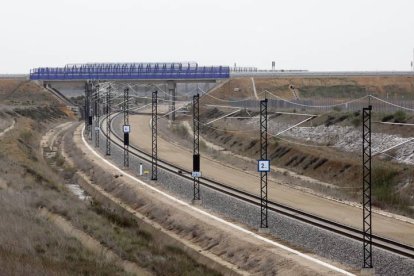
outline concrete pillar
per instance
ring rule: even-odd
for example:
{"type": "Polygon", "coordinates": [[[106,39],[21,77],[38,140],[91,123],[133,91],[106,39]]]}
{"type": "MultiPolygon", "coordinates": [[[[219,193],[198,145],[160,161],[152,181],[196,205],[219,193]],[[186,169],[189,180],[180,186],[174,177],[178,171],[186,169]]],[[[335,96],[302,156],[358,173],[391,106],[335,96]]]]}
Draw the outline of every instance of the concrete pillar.
{"type": "Polygon", "coordinates": [[[175,121],[175,113],[176,91],[176,86],[177,86],[175,81],[168,81],[168,89],[170,96],[170,106],[169,110],[170,114],[169,115],[170,121],[175,121]]]}

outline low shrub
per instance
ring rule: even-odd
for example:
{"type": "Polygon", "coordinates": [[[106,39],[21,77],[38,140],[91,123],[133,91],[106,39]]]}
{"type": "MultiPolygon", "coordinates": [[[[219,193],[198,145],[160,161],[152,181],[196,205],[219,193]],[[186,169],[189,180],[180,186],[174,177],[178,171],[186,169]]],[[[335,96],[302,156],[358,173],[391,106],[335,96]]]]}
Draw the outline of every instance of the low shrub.
{"type": "Polygon", "coordinates": [[[382,206],[397,203],[398,199],[397,195],[394,190],[395,182],[395,177],[397,176],[398,172],[393,169],[383,166],[377,166],[373,167],[372,174],[372,192],[374,197],[374,201],[376,205],[382,206]]]}
{"type": "Polygon", "coordinates": [[[400,110],[394,113],[394,122],[397,123],[405,123],[407,119],[407,116],[405,112],[400,110]]]}
{"type": "Polygon", "coordinates": [[[351,120],[351,124],[355,127],[359,127],[361,124],[361,118],[359,117],[355,117],[351,120]]]}
{"type": "Polygon", "coordinates": [[[387,114],[389,115],[385,115],[382,119],[381,121],[383,122],[387,122],[393,119],[394,119],[394,115],[392,114],[387,114]]]}
{"type": "Polygon", "coordinates": [[[332,108],[334,109],[333,110],[337,112],[340,112],[342,110],[340,106],[336,106],[332,108]]]}

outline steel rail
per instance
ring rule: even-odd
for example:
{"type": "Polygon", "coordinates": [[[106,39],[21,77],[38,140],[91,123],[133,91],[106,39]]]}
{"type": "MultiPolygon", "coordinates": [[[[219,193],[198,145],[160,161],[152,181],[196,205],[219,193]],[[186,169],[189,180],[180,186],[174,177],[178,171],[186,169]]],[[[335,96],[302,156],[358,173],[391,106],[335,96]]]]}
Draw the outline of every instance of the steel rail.
{"type": "MultiPolygon", "coordinates": [[[[363,241],[362,231],[356,228],[341,224],[337,222],[288,206],[272,201],[268,201],[268,208],[272,211],[294,219],[343,236],[354,240],[363,241]]],[[[254,194],[234,188],[214,180],[203,177],[200,180],[200,184],[204,186],[253,205],[260,206],[260,197],[254,194]]],[[[376,235],[372,235],[372,244],[377,247],[405,257],[414,259],[414,247],[403,243],[376,235]]],[[[179,167],[167,161],[158,159],[158,167],[192,181],[191,171],[179,167]]],[[[130,153],[135,156],[151,163],[151,155],[144,151],[130,144],[130,153]]],[[[111,131],[120,142],[112,139],[113,144],[123,149],[121,136],[111,128],[111,131]]],[[[101,126],[108,117],[106,116],[101,122],[101,126]]],[[[112,121],[119,113],[113,116],[110,120],[112,121]]],[[[103,135],[107,136],[106,131],[102,131],[103,135]]]]}

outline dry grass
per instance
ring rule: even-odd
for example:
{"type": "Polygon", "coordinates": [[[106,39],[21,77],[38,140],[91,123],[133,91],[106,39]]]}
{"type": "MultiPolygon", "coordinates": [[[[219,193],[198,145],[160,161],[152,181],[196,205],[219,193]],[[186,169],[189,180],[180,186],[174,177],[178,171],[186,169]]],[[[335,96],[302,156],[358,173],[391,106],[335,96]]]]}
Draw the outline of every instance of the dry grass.
{"type": "MultiPolygon", "coordinates": [[[[153,239],[150,233],[142,231],[136,222],[113,209],[94,201],[92,205],[78,200],[75,196],[69,193],[64,187],[64,182],[72,182],[76,180],[73,169],[62,163],[62,157],[58,155],[51,161],[56,165],[61,163],[63,170],[56,166],[56,171],[52,170],[38,154],[37,147],[40,136],[37,131],[21,131],[17,129],[7,136],[0,148],[1,156],[0,162],[2,174],[8,189],[0,189],[0,264],[0,274],[5,275],[12,271],[19,275],[35,274],[40,275],[66,275],[73,274],[112,275],[125,274],[122,270],[102,258],[87,251],[77,240],[68,238],[61,232],[43,218],[38,216],[38,208],[43,206],[71,221],[73,225],[89,234],[123,258],[134,262],[158,275],[216,275],[218,274],[197,263],[178,248],[168,247],[153,239]],[[73,172],[68,176],[67,171],[73,172]],[[25,264],[20,264],[23,259],[25,264]]],[[[18,126],[25,126],[31,123],[30,119],[25,118],[18,121],[18,126]]],[[[83,168],[92,169],[90,165],[84,163],[83,168]]],[[[108,178],[103,178],[101,182],[108,181],[108,178]]],[[[108,185],[114,184],[109,180],[108,185]]]]}
{"type": "Polygon", "coordinates": [[[62,106],[57,99],[49,93],[45,91],[45,89],[34,82],[29,81],[13,80],[0,80],[0,99],[2,104],[20,106],[62,106]]]}
{"type": "Polygon", "coordinates": [[[234,100],[248,98],[255,99],[252,84],[250,78],[239,78],[235,79],[231,79],[227,81],[224,85],[208,94],[213,97],[206,96],[201,98],[200,103],[200,107],[203,108],[204,104],[208,104],[227,105],[227,103],[217,99],[229,99],[234,100]]]}
{"type": "Polygon", "coordinates": [[[289,99],[293,98],[293,94],[288,90],[289,85],[293,85],[299,93],[299,96],[304,98],[317,97],[329,97],[342,98],[359,97],[371,94],[379,96],[383,98],[403,95],[407,97],[412,97],[414,81],[411,77],[398,76],[392,77],[371,77],[367,77],[325,78],[255,78],[256,89],[259,92],[267,90],[283,98],[289,99]]]}
{"type": "Polygon", "coordinates": [[[65,237],[62,233],[46,220],[38,216],[37,210],[32,203],[33,193],[17,192],[10,190],[0,192],[0,245],[0,275],[10,275],[11,271],[15,275],[48,275],[59,274],[66,275],[81,274],[85,273],[103,275],[109,275],[120,273],[120,269],[107,263],[100,257],[90,253],[76,240],[65,237]]]}
{"type": "Polygon", "coordinates": [[[2,177],[2,182],[6,183],[8,189],[0,189],[0,275],[7,275],[11,273],[18,275],[66,275],[81,274],[106,275],[123,274],[122,270],[108,263],[104,259],[89,252],[76,240],[67,238],[56,228],[42,217],[38,216],[38,207],[42,205],[49,206],[53,208],[64,205],[69,206],[74,205],[74,198],[69,195],[60,183],[61,179],[52,172],[38,154],[37,147],[39,136],[39,132],[25,130],[32,120],[25,118],[19,118],[17,128],[4,137],[0,146],[0,169],[2,177]]]}
{"type": "MultiPolygon", "coordinates": [[[[119,209],[104,205],[95,200],[92,205],[88,208],[88,212],[82,211],[82,214],[72,208],[66,214],[75,226],[81,227],[86,232],[100,241],[123,258],[137,263],[148,270],[158,275],[219,275],[215,272],[210,270],[194,261],[191,257],[177,248],[169,246],[164,246],[161,242],[154,240],[151,234],[140,229],[140,227],[134,219],[123,212],[119,209]]],[[[93,181],[101,186],[106,190],[114,193],[128,203],[137,208],[146,204],[141,200],[137,200],[137,196],[132,192],[121,185],[122,180],[106,173],[105,171],[83,159],[77,157],[76,162],[77,167],[86,172],[93,172],[93,181]]],[[[70,156],[79,156],[82,154],[78,149],[74,147],[71,135],[67,135],[65,139],[65,147],[70,156]]],[[[149,217],[167,218],[161,215],[154,209],[149,217]]]]}
{"type": "Polygon", "coordinates": [[[45,206],[59,210],[64,214],[65,210],[77,205],[86,205],[67,192],[63,185],[64,180],[50,168],[39,154],[39,143],[41,135],[47,127],[62,121],[66,117],[54,107],[57,102],[41,88],[33,83],[14,81],[0,81],[0,95],[1,103],[9,106],[6,111],[1,113],[4,119],[16,119],[16,127],[0,138],[0,242],[0,275],[127,275],[121,269],[87,250],[77,240],[66,237],[60,230],[44,218],[38,215],[38,206],[45,206]],[[31,105],[23,109],[22,105],[31,105]]]}

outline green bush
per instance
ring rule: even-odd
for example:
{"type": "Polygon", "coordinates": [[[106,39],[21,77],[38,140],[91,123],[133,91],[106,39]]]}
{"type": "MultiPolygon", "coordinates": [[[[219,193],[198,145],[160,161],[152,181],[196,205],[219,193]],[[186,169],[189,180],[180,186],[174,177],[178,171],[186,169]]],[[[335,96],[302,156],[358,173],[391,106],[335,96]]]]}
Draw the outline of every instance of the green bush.
{"type": "Polygon", "coordinates": [[[398,196],[395,192],[394,188],[395,184],[395,178],[398,173],[396,170],[383,166],[373,167],[372,174],[372,190],[375,201],[377,205],[381,206],[398,203],[398,196]]]}
{"type": "Polygon", "coordinates": [[[393,119],[394,119],[394,115],[392,114],[388,114],[390,115],[386,115],[382,118],[382,122],[387,122],[393,119]]]}
{"type": "Polygon", "coordinates": [[[351,124],[355,127],[359,127],[361,124],[361,118],[359,117],[355,117],[351,120],[351,124]]]}
{"type": "Polygon", "coordinates": [[[340,106],[336,106],[332,108],[334,109],[333,110],[337,112],[340,112],[342,110],[340,106]]]}
{"type": "Polygon", "coordinates": [[[394,122],[397,123],[405,123],[407,119],[407,116],[405,112],[400,110],[394,113],[394,122]]]}

